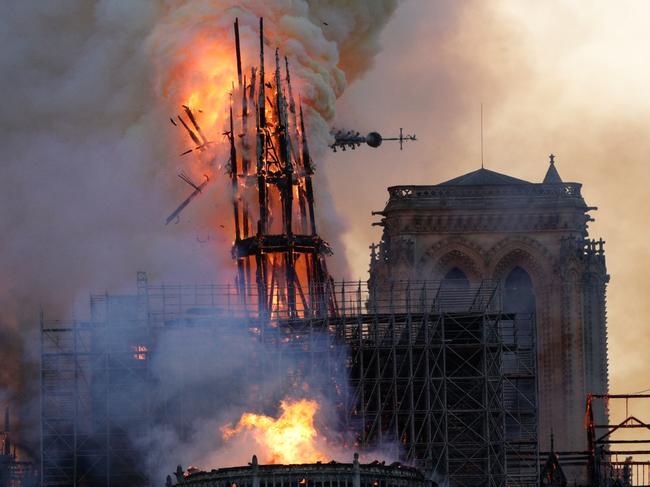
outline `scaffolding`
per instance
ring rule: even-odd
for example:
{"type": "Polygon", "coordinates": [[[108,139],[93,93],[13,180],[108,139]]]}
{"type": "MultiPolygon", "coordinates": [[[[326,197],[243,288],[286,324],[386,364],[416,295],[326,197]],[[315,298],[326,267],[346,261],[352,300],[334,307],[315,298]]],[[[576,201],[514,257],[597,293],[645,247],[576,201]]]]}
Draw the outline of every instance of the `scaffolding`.
{"type": "MultiPolygon", "coordinates": [[[[321,295],[325,303],[337,303],[334,312],[329,306],[312,306],[299,317],[276,306],[260,319],[255,301],[241,300],[237,286],[205,285],[151,285],[142,272],[138,275],[138,293],[130,296],[100,295],[91,297],[91,318],[88,322],[59,323],[42,320],[42,469],[44,486],[83,485],[112,486],[149,485],[141,446],[133,439],[146,438],[157,424],[171,424],[181,438],[190,438],[192,421],[212,413],[218,398],[197,398],[198,390],[165,398],[157,397],[151,358],[166,335],[177,336],[188,330],[200,333],[206,343],[223,338],[222,329],[226,320],[234,330],[243,330],[261,344],[232,387],[257,379],[260,403],[276,400],[266,378],[282,378],[290,388],[315,371],[330,379],[329,397],[336,397],[342,432],[354,434],[360,448],[380,447],[393,453],[395,458],[436,473],[439,481],[461,486],[537,485],[539,476],[537,433],[534,317],[502,314],[499,284],[488,281],[470,289],[445,289],[440,282],[394,282],[387,288],[370,287],[364,282],[332,282],[321,295]]],[[[201,364],[188,349],[186,361],[197,369],[201,364]]]]}
{"type": "Polygon", "coordinates": [[[644,417],[640,417],[630,412],[630,406],[645,411],[650,398],[650,394],[591,394],[587,396],[585,420],[588,438],[587,458],[591,486],[604,487],[616,486],[625,487],[646,487],[650,485],[650,425],[644,417]],[[619,422],[598,423],[595,419],[599,417],[598,409],[608,411],[613,400],[625,404],[625,418],[619,422]]]}

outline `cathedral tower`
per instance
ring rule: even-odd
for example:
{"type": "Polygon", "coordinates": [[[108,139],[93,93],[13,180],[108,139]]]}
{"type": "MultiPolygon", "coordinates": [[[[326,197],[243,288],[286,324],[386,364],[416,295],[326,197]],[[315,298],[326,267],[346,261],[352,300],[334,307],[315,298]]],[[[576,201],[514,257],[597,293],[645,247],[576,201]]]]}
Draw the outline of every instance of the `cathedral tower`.
{"type": "MultiPolygon", "coordinates": [[[[588,393],[606,393],[608,388],[606,316],[606,288],[609,277],[606,270],[603,240],[589,240],[588,223],[593,220],[588,213],[596,209],[587,205],[581,194],[581,183],[563,183],[551,154],[549,168],[542,183],[533,183],[485,169],[481,169],[433,186],[397,186],[389,188],[389,200],[384,210],[376,213],[382,216],[383,236],[378,250],[373,246],[370,273],[370,284],[398,280],[446,280],[479,284],[484,280],[497,280],[500,284],[504,313],[534,313],[537,339],[538,427],[541,451],[548,451],[551,430],[554,434],[557,451],[585,451],[587,446],[584,422],[585,401],[588,393]]],[[[596,411],[598,423],[606,423],[606,411],[596,411]]]]}

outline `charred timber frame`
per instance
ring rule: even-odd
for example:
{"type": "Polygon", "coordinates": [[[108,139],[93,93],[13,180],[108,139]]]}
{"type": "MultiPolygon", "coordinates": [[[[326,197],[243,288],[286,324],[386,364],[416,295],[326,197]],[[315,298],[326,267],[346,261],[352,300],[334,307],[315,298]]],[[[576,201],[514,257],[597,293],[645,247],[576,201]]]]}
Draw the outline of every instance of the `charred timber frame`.
{"type": "Polygon", "coordinates": [[[230,160],[235,228],[235,239],[232,254],[237,263],[237,286],[242,300],[255,300],[260,317],[269,316],[279,306],[287,309],[291,317],[306,316],[299,309],[311,314],[314,302],[333,309],[334,302],[327,303],[322,299],[330,282],[324,259],[331,252],[328,245],[316,233],[312,176],[313,172],[301,106],[298,120],[288,64],[286,57],[284,83],[282,78],[279,50],[275,51],[275,70],[273,82],[266,81],[265,69],[263,19],[259,21],[260,50],[259,69],[252,69],[249,87],[243,77],[238,20],[234,24],[235,47],[241,110],[241,133],[238,138],[235,133],[234,113],[231,105],[230,114],[230,160]],[[255,168],[250,167],[249,106],[254,110],[255,126],[255,168]],[[252,180],[256,180],[258,219],[254,222],[250,206],[251,195],[249,189],[252,180]],[[250,294],[250,289],[256,289],[256,296],[250,294]],[[273,220],[279,217],[280,226],[273,220]],[[254,267],[255,279],[251,278],[254,267]]]}

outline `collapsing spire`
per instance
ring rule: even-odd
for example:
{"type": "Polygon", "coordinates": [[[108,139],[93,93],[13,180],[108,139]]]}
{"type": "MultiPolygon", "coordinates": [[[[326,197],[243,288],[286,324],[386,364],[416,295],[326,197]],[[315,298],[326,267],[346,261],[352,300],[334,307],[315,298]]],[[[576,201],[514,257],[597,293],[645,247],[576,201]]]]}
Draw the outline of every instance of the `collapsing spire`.
{"type": "Polygon", "coordinates": [[[554,184],[563,182],[555,166],[555,155],[551,154],[549,157],[550,164],[544,179],[543,182],[545,184],[554,184]]]}
{"type": "MultiPolygon", "coordinates": [[[[237,288],[243,302],[251,301],[258,306],[260,317],[289,318],[318,315],[333,311],[336,305],[330,289],[331,281],[326,267],[325,256],[331,254],[330,246],[317,235],[314,211],[313,166],[307,142],[302,106],[297,107],[293,95],[288,58],[284,58],[285,78],[282,77],[279,49],[275,53],[275,71],[272,79],[266,79],[265,72],[263,21],[259,19],[259,66],[252,68],[248,82],[243,73],[238,19],[234,24],[237,91],[234,84],[230,99],[229,126],[225,134],[230,145],[229,170],[232,191],[235,235],[232,255],[237,263],[237,288]]],[[[189,124],[179,115],[178,120],[192,140],[194,147],[184,152],[202,151],[212,142],[205,137],[190,107],[183,105],[189,124]]],[[[194,190],[167,219],[166,223],[177,221],[181,211],[200,193],[210,180],[208,176],[198,185],[183,173],[178,176],[194,190]]],[[[405,136],[400,133],[399,141],[414,140],[414,136],[405,136]]],[[[374,147],[381,143],[381,136],[375,134],[374,147]]]]}
{"type": "MultiPolygon", "coordinates": [[[[279,49],[275,53],[275,72],[271,79],[265,78],[263,22],[260,18],[259,66],[256,74],[259,79],[255,84],[256,71],[252,71],[250,87],[244,86],[232,102],[241,105],[242,110],[230,111],[231,172],[236,235],[232,253],[238,268],[237,287],[243,300],[255,300],[261,317],[299,317],[321,313],[333,307],[334,303],[327,291],[330,281],[324,257],[331,252],[328,245],[317,235],[314,215],[313,168],[308,148],[301,107],[298,120],[287,58],[284,63],[285,75],[283,79],[279,49]],[[234,115],[242,113],[242,133],[234,138],[234,115]],[[249,128],[247,124],[247,107],[251,107],[256,123],[249,128]],[[255,163],[250,163],[247,157],[255,158],[255,163]]],[[[235,45],[239,46],[239,31],[235,23],[235,45]]]]}

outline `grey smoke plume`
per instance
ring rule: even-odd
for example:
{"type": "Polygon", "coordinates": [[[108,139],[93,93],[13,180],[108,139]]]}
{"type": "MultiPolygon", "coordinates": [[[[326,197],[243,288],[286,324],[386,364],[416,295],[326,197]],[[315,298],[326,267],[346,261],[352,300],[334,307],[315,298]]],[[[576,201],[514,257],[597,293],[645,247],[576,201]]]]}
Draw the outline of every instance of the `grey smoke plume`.
{"type": "MultiPolygon", "coordinates": [[[[336,416],[332,377],[322,369],[305,369],[304,357],[286,355],[280,362],[276,350],[252,339],[238,324],[224,322],[211,330],[186,328],[164,334],[151,358],[151,366],[158,385],[155,408],[173,409],[182,407],[185,422],[178,423],[178,416],[172,421],[161,420],[148,435],[134,435],[133,439],[146,454],[145,459],[149,474],[161,483],[166,475],[180,462],[186,469],[190,464],[206,470],[227,466],[245,465],[255,452],[262,462],[266,461],[264,449],[247,435],[239,435],[226,442],[223,438],[221,428],[235,424],[244,411],[278,416],[277,405],[287,394],[296,399],[303,398],[317,399],[321,407],[317,418],[323,432],[336,432],[336,416]]],[[[348,456],[340,446],[339,437],[329,437],[337,442],[328,444],[324,437],[319,439],[319,445],[331,458],[344,459],[348,456]]],[[[345,383],[346,377],[336,377],[338,383],[345,383]]],[[[314,344],[319,340],[314,334],[314,344]]]]}
{"type": "MultiPolygon", "coordinates": [[[[394,1],[332,0],[220,1],[216,0],[128,2],[117,0],[24,1],[4,3],[0,9],[0,92],[5,93],[0,120],[0,143],[3,153],[0,192],[3,196],[0,223],[3,240],[0,256],[0,398],[24,409],[36,396],[37,329],[40,306],[48,317],[84,317],[88,291],[129,289],[136,269],[148,270],[152,280],[173,282],[216,281],[231,265],[229,257],[230,236],[214,229],[231,217],[223,207],[225,194],[216,184],[184,214],[181,224],[163,227],[164,218],[188,192],[174,175],[188,163],[177,158],[179,141],[166,119],[178,109],[173,91],[164,92],[165,67],[180,62],[195,49],[189,42],[193,33],[207,30],[217,37],[229,34],[233,18],[240,15],[247,52],[254,38],[254,19],[266,16],[270,46],[278,45],[291,59],[304,101],[310,106],[309,123],[315,146],[323,148],[334,113],[334,102],[349,81],[362,74],[378,51],[377,36],[398,2],[394,1]]],[[[343,225],[334,212],[322,177],[318,194],[323,237],[335,241],[343,225]]],[[[34,410],[22,417],[35,439],[34,410]]],[[[346,260],[339,255],[340,269],[346,260]]]]}

